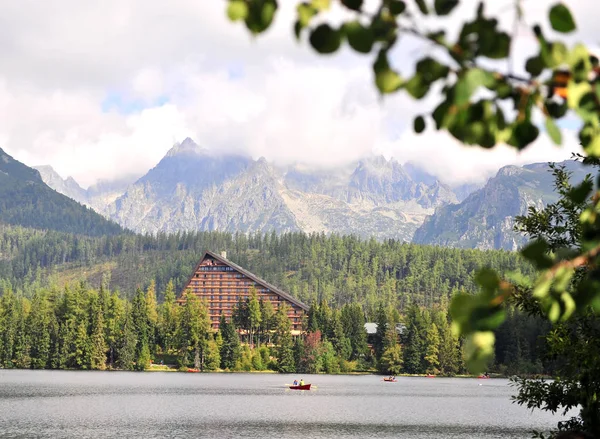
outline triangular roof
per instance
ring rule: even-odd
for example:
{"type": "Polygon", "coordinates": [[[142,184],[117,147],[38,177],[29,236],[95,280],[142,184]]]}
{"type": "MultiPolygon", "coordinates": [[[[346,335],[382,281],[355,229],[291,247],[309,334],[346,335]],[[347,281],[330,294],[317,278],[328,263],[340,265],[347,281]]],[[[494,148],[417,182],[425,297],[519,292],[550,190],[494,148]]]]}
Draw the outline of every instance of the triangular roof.
{"type": "Polygon", "coordinates": [[[308,306],[280,289],[261,278],[246,270],[240,266],[221,256],[211,251],[205,251],[203,255],[200,259],[193,272],[186,284],[186,288],[190,283],[201,264],[204,259],[209,256],[224,264],[229,266],[270,290],[275,293],[306,311],[310,310],[308,306]]]}

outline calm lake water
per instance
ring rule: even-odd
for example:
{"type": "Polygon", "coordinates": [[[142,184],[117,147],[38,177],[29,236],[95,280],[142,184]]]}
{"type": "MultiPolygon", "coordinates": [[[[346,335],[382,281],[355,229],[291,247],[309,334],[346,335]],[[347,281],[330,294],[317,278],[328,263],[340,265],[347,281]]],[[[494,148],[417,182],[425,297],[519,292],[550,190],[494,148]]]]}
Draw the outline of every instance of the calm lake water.
{"type": "Polygon", "coordinates": [[[384,383],[379,376],[294,376],[270,374],[211,374],[0,370],[0,438],[162,438],[166,437],[189,438],[436,438],[528,438],[532,429],[547,430],[557,423],[557,418],[541,412],[533,413],[510,402],[510,397],[515,391],[506,380],[399,378],[397,383],[384,383]],[[284,384],[292,382],[294,378],[302,378],[317,388],[308,392],[287,390],[284,384]]]}

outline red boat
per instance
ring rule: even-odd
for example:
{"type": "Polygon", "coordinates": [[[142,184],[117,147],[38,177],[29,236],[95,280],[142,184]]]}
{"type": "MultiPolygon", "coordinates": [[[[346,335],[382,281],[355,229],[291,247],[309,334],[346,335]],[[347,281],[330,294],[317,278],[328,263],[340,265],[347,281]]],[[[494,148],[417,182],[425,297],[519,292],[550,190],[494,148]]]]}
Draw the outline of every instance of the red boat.
{"type": "Polygon", "coordinates": [[[429,378],[435,378],[435,375],[429,374],[427,374],[426,377],[429,378]]]}
{"type": "Polygon", "coordinates": [[[294,385],[289,386],[290,389],[295,390],[310,390],[311,386],[311,384],[306,384],[302,385],[298,385],[294,386],[294,385]]]}
{"type": "Polygon", "coordinates": [[[394,377],[394,379],[387,378],[383,378],[383,381],[390,382],[397,382],[397,381],[394,377]]]}
{"type": "Polygon", "coordinates": [[[195,369],[189,368],[188,367],[187,372],[192,373],[197,373],[201,371],[199,369],[195,369]]]}
{"type": "Polygon", "coordinates": [[[491,377],[488,375],[481,375],[477,377],[480,379],[488,379],[491,377]]]}

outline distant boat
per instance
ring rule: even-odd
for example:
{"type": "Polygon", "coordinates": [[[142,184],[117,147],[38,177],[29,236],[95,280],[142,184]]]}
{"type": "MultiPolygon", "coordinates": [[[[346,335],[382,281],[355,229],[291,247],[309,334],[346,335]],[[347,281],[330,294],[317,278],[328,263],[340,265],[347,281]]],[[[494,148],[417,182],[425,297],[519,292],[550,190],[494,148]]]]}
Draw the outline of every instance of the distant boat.
{"type": "Polygon", "coordinates": [[[480,375],[476,378],[483,379],[488,379],[491,377],[488,375],[480,375]]]}
{"type": "Polygon", "coordinates": [[[292,390],[310,390],[311,386],[311,384],[306,384],[302,385],[292,385],[288,387],[292,390]]]}
{"type": "Polygon", "coordinates": [[[189,368],[188,367],[187,372],[192,373],[197,373],[201,371],[198,369],[189,368]]]}
{"type": "Polygon", "coordinates": [[[397,379],[395,378],[383,378],[383,381],[390,382],[397,382],[397,379]]]}
{"type": "Polygon", "coordinates": [[[435,378],[435,375],[429,374],[427,374],[426,377],[429,378],[435,378]]]}

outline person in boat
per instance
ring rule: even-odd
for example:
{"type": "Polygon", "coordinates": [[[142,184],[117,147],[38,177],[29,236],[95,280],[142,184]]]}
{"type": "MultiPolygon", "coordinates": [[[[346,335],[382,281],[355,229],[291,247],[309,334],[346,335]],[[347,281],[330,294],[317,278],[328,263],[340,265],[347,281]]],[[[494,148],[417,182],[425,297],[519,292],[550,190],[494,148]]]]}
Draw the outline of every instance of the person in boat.
{"type": "Polygon", "coordinates": [[[295,379],[293,383],[294,386],[297,386],[298,385],[298,381],[295,379]]]}
{"type": "Polygon", "coordinates": [[[304,382],[302,378],[301,379],[299,385],[302,386],[304,385],[304,382]]]}

